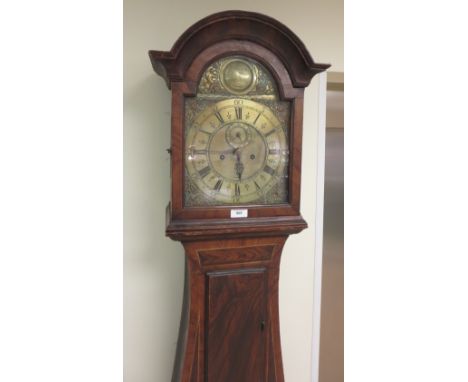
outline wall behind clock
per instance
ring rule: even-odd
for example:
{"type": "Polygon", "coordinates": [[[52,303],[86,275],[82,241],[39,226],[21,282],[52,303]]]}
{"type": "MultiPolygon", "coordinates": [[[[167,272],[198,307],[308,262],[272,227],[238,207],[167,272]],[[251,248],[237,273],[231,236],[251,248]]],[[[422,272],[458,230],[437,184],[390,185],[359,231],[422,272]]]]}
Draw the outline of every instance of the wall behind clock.
{"type": "MultiPolygon", "coordinates": [[[[333,71],[343,71],[343,45],[342,0],[319,1],[291,0],[284,2],[239,0],[234,3],[223,0],[187,2],[176,0],[160,2],[152,0],[125,0],[124,6],[124,248],[124,382],[170,382],[182,303],[183,271],[183,250],[181,245],[165,237],[165,208],[169,199],[169,156],[166,151],[170,141],[170,93],[162,79],[153,72],[147,54],[148,49],[169,50],[175,41],[190,25],[209,14],[234,8],[259,12],[274,17],[288,26],[302,39],[316,61],[333,63],[333,71]]],[[[319,109],[323,111],[323,94],[319,95],[320,77],[315,77],[306,92],[304,122],[302,212],[310,227],[301,234],[290,237],[283,253],[280,284],[280,309],[285,377],[288,382],[309,382],[313,380],[312,343],[314,289],[316,188],[319,109]]]]}

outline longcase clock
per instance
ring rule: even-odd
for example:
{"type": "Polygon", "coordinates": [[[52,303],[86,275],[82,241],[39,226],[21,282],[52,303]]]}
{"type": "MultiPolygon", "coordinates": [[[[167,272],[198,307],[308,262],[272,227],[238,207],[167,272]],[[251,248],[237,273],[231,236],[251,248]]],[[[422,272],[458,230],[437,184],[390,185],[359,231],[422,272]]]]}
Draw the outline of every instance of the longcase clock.
{"type": "Polygon", "coordinates": [[[329,65],[315,63],[299,38],[284,25],[265,15],[241,11],[227,11],[204,18],[184,32],[169,52],[149,51],[154,70],[164,78],[172,94],[171,142],[170,146],[172,186],[171,201],[167,209],[167,236],[182,243],[186,254],[185,290],[177,353],[172,382],[284,382],[279,329],[278,288],[280,259],[283,246],[289,234],[299,233],[308,226],[300,214],[301,160],[303,100],[304,89],[314,75],[327,69],[329,65]]]}

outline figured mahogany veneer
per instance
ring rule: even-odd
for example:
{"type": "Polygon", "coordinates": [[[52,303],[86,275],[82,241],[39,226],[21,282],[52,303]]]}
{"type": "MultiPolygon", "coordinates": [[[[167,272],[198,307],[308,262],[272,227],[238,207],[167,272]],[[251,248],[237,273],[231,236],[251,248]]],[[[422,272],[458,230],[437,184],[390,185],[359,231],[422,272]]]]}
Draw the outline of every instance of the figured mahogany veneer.
{"type": "Polygon", "coordinates": [[[240,11],[227,11],[212,15],[196,23],[181,35],[169,52],[149,51],[154,70],[164,78],[172,93],[171,146],[172,185],[171,200],[167,210],[167,236],[183,243],[186,255],[186,270],[184,300],[177,352],[172,382],[284,382],[279,331],[278,286],[281,251],[288,236],[308,227],[300,213],[301,160],[303,100],[304,90],[314,75],[327,69],[331,65],[315,63],[302,42],[290,29],[270,17],[256,13],[240,11]],[[240,55],[252,58],[269,70],[277,84],[280,99],[291,103],[291,113],[289,131],[289,203],[275,205],[185,207],[183,203],[184,165],[184,99],[195,96],[202,73],[214,61],[230,55],[240,55]],[[230,219],[230,208],[244,208],[248,210],[248,218],[230,219]]]}

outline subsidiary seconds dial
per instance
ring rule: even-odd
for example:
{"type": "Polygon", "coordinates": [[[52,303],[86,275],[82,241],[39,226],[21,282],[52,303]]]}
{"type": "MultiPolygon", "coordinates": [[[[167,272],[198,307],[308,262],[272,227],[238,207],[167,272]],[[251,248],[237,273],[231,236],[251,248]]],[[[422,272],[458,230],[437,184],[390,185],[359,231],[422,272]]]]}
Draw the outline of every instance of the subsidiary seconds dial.
{"type": "Polygon", "coordinates": [[[198,189],[209,203],[218,202],[219,204],[276,203],[286,202],[283,195],[270,195],[273,187],[280,182],[284,182],[287,175],[288,145],[285,128],[271,110],[266,105],[245,99],[236,98],[218,102],[208,106],[195,117],[187,132],[185,146],[185,160],[186,172],[198,189]]]}

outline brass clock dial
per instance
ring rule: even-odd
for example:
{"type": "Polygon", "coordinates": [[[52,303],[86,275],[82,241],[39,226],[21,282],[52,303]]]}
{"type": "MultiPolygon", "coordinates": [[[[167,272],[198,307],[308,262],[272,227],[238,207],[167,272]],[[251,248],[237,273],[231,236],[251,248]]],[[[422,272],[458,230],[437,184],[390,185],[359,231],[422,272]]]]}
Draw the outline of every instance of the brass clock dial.
{"type": "Polygon", "coordinates": [[[220,61],[208,68],[200,86],[202,93],[186,103],[185,154],[185,206],[260,204],[279,204],[288,202],[288,165],[289,159],[288,124],[289,108],[286,102],[278,101],[272,79],[264,68],[245,58],[231,57],[220,61]],[[208,94],[203,94],[204,89],[208,94]]]}
{"type": "Polygon", "coordinates": [[[282,181],[287,163],[288,150],[285,132],[279,121],[268,107],[250,100],[235,98],[218,102],[214,105],[204,110],[196,116],[194,123],[189,130],[186,139],[186,166],[188,174],[201,191],[209,198],[224,204],[249,203],[265,196],[278,182],[282,181]]]}

